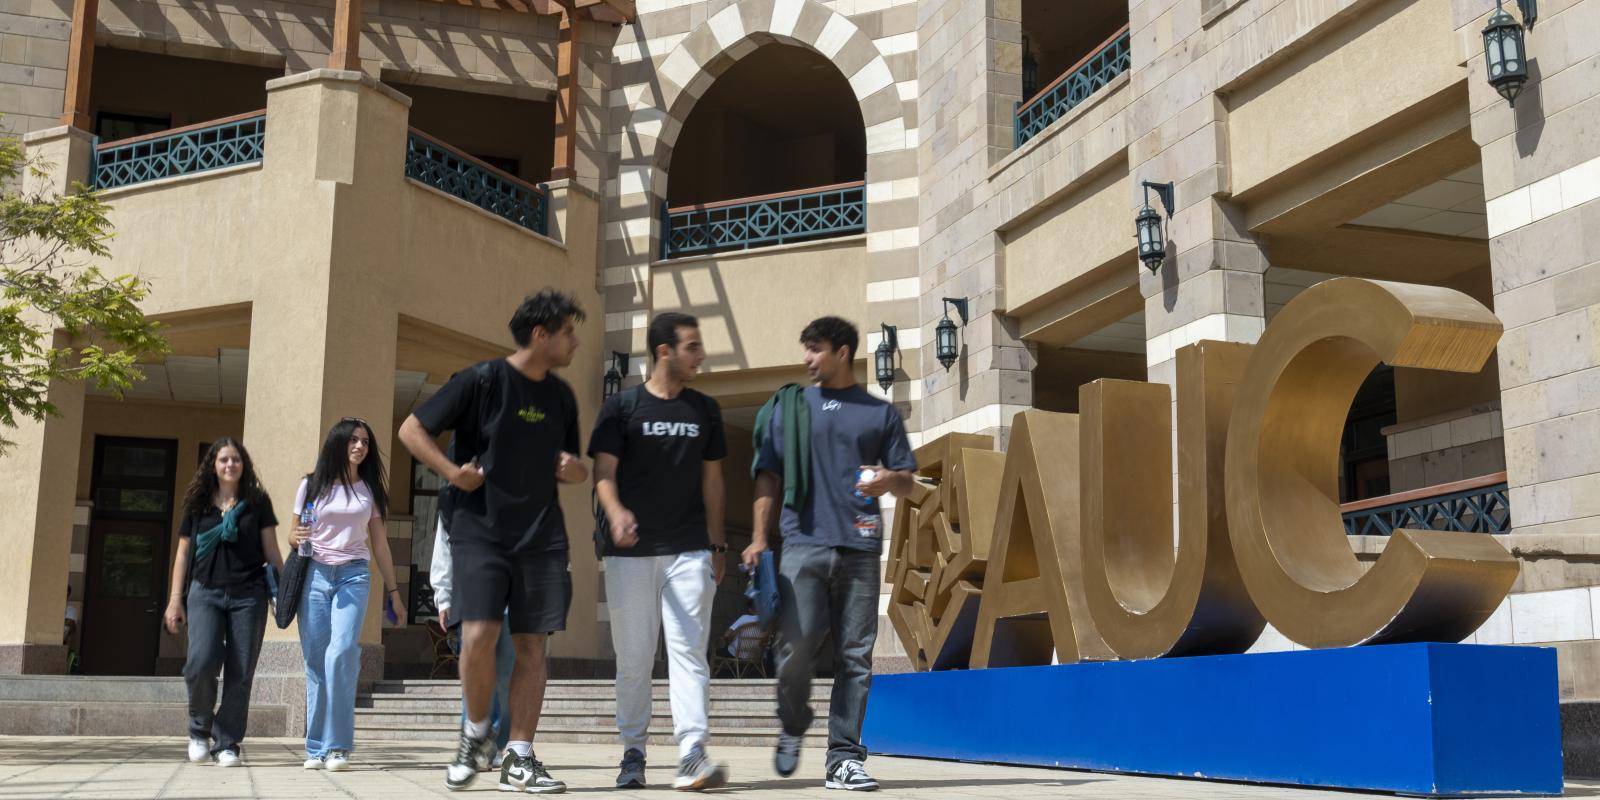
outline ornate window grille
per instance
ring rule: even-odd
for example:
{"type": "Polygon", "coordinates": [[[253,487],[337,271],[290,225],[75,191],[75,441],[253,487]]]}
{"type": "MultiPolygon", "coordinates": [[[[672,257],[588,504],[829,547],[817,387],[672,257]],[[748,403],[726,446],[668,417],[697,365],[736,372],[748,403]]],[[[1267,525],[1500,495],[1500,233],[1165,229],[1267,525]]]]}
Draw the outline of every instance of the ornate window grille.
{"type": "Polygon", "coordinates": [[[1342,505],[1344,526],[1348,535],[1389,535],[1398,529],[1491,533],[1509,533],[1511,526],[1511,512],[1505,472],[1483,477],[1342,505]]]}
{"type": "Polygon", "coordinates": [[[543,235],[547,232],[548,201],[546,189],[526,182],[445,144],[413,128],[408,137],[405,165],[405,176],[456,197],[523,227],[543,235]]]}
{"type": "Polygon", "coordinates": [[[1019,147],[1130,68],[1131,62],[1130,37],[1129,29],[1126,25],[1090,55],[1066,71],[1039,94],[1026,102],[1017,104],[1014,120],[1014,146],[1019,147]]]}
{"type": "Polygon", "coordinates": [[[866,230],[866,212],[864,180],[766,196],[675,208],[662,207],[661,257],[665,259],[824,239],[862,233],[866,230]]]}
{"type": "Polygon", "coordinates": [[[128,139],[96,145],[94,161],[91,170],[91,185],[97,189],[111,189],[160,179],[196,174],[228,167],[259,162],[263,160],[266,119],[264,110],[251,113],[128,139]]]}

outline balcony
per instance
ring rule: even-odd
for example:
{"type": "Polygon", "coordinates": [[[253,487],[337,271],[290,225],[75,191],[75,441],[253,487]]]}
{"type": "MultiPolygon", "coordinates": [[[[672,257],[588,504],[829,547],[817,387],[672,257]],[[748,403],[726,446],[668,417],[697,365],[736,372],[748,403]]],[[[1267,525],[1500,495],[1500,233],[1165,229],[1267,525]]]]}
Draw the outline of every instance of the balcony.
{"type": "Polygon", "coordinates": [[[405,162],[406,177],[464,200],[497,216],[542,235],[547,233],[548,198],[546,191],[433,138],[412,127],[408,135],[405,162]]]}
{"type": "Polygon", "coordinates": [[[788,192],[671,208],[662,203],[660,258],[666,259],[812,241],[864,233],[866,229],[866,210],[864,180],[788,192]]]}
{"type": "Polygon", "coordinates": [[[1506,473],[1500,472],[1481,477],[1343,504],[1341,510],[1347,535],[1389,536],[1397,529],[1428,530],[1503,534],[1511,532],[1511,520],[1506,473]]]}
{"type": "Polygon", "coordinates": [[[1130,32],[1128,26],[1124,26],[1099,45],[1088,55],[1072,66],[1032,98],[1017,105],[1014,118],[1014,147],[1020,147],[1129,69],[1131,65],[1130,32]]]}

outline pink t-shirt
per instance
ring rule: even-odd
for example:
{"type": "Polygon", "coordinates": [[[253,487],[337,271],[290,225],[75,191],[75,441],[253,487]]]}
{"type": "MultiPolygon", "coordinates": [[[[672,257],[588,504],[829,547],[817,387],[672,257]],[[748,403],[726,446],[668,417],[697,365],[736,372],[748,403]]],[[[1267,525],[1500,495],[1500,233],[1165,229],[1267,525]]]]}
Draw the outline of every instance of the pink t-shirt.
{"type": "MultiPolygon", "coordinates": [[[[368,536],[368,523],[376,512],[374,500],[365,482],[357,482],[352,489],[337,483],[314,504],[317,519],[310,538],[313,561],[331,566],[369,559],[368,536]]],[[[297,491],[295,505],[297,523],[300,510],[305,508],[308,481],[303,479],[297,491]]]]}

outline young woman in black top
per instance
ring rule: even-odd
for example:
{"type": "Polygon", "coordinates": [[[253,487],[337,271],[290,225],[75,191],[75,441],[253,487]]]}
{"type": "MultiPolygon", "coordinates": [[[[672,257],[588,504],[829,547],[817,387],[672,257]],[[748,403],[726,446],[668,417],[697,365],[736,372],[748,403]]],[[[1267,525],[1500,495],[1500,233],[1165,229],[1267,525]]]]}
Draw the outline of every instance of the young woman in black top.
{"type": "Polygon", "coordinates": [[[188,645],[184,673],[189,695],[189,761],[199,763],[214,759],[218,766],[240,766],[253,678],[268,615],[269,592],[265,569],[283,567],[275,530],[277,519],[241,442],[225,436],[210,446],[186,492],[165,622],[169,634],[188,623],[188,645]],[[220,707],[216,707],[218,668],[224,672],[220,707]]]}

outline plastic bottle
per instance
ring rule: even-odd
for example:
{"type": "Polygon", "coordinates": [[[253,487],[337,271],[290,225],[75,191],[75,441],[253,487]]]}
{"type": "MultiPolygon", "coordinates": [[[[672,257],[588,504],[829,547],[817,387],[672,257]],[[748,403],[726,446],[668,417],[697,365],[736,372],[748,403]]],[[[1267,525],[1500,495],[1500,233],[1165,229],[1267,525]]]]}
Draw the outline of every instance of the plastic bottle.
{"type": "MultiPolygon", "coordinates": [[[[855,519],[855,527],[858,535],[868,538],[877,538],[881,536],[881,517],[877,512],[875,498],[867,495],[858,488],[853,490],[853,495],[863,501],[864,508],[856,512],[855,519]]],[[[864,467],[858,470],[856,485],[876,478],[875,470],[864,467]]]]}

